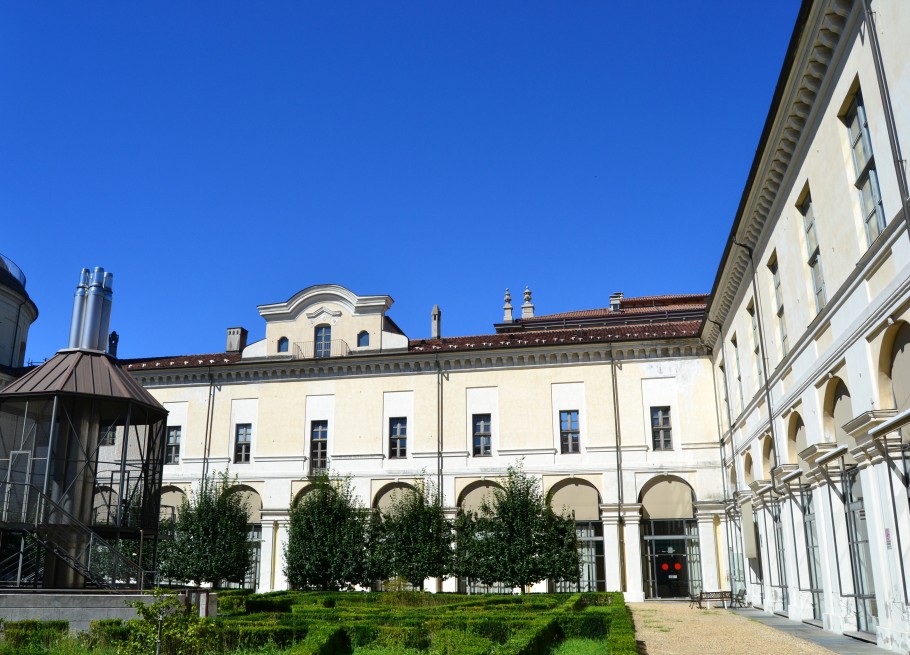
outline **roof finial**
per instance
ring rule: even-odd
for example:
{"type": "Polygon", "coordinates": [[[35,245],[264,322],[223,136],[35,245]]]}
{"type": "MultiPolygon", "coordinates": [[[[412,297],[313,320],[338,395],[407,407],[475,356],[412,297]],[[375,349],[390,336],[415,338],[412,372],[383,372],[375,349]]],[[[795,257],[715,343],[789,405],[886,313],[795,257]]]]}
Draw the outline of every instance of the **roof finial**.
{"type": "Polygon", "coordinates": [[[522,319],[533,318],[534,316],[534,306],[531,302],[532,293],[529,287],[527,285],[524,294],[524,302],[522,306],[522,319]]]}
{"type": "Polygon", "coordinates": [[[509,323],[513,322],[513,308],[511,302],[512,297],[508,288],[506,288],[504,299],[504,304],[503,308],[504,312],[503,323],[509,323]]]}

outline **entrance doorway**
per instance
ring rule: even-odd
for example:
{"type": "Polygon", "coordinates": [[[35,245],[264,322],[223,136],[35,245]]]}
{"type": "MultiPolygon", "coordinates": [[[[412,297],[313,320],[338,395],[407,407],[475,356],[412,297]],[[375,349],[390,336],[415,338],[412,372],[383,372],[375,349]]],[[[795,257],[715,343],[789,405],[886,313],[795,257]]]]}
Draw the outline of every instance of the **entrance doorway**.
{"type": "Polygon", "coordinates": [[[686,598],[702,590],[701,566],[697,523],[694,519],[693,501],[694,495],[691,487],[682,479],[672,476],[661,476],[645,485],[640,495],[643,515],[641,524],[644,592],[646,598],[686,598]]]}

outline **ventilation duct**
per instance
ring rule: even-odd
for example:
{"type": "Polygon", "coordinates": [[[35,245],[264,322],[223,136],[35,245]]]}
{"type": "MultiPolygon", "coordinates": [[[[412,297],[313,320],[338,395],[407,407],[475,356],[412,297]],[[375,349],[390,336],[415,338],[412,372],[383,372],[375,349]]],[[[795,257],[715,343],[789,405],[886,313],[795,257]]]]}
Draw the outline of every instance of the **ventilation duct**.
{"type": "Polygon", "coordinates": [[[75,293],[68,348],[105,351],[110,321],[112,298],[112,286],[113,274],[97,266],[91,274],[88,269],[82,269],[80,281],[75,293]]]}
{"type": "Polygon", "coordinates": [[[86,298],[89,280],[90,272],[87,268],[83,268],[80,275],[80,281],[76,289],[74,300],[70,331],[68,344],[68,348],[78,348],[80,343],[83,322],[85,310],[86,298]]]}

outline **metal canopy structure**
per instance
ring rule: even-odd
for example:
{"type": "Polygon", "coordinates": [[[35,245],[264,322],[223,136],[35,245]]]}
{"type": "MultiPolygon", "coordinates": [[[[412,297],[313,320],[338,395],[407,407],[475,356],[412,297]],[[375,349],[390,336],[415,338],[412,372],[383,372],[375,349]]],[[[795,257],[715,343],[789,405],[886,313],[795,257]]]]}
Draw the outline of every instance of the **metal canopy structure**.
{"type": "Polygon", "coordinates": [[[115,588],[145,588],[153,578],[157,552],[158,520],[167,411],[108,355],[99,350],[75,349],[62,351],[0,392],[0,585],[8,587],[75,589],[90,587],[115,588]]]}

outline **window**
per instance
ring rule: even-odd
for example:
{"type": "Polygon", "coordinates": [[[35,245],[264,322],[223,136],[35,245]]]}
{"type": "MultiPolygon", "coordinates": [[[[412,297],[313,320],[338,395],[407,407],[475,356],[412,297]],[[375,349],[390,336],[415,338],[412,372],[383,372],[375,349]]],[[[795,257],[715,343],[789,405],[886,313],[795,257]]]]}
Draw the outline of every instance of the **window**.
{"type": "Polygon", "coordinates": [[[116,439],[116,426],[112,425],[108,426],[102,426],[99,431],[99,446],[111,446],[115,445],[116,439]]]}
{"type": "Polygon", "coordinates": [[[866,113],[861,93],[857,92],[844,117],[844,121],[847,127],[856,177],[855,186],[859,191],[868,244],[872,244],[886,226],[872,148],[866,113]]]}
{"type": "Polygon", "coordinates": [[[315,357],[319,358],[331,356],[331,326],[326,325],[316,326],[315,333],[315,357]]]}
{"type": "Polygon", "coordinates": [[[282,353],[287,353],[289,349],[289,340],[285,337],[281,337],[277,343],[277,352],[282,353]]]}
{"type": "Polygon", "coordinates": [[[365,347],[369,346],[370,342],[369,333],[365,330],[360,332],[357,336],[357,347],[365,347]]]}
{"type": "Polygon", "coordinates": [[[561,453],[566,454],[580,452],[579,445],[579,414],[578,410],[568,410],[566,411],[560,411],[560,435],[561,453]]]}
{"type": "Polygon", "coordinates": [[[672,433],[670,419],[670,406],[662,406],[660,407],[651,407],[652,442],[654,450],[672,450],[672,433]]]}
{"type": "Polygon", "coordinates": [[[236,431],[235,446],[234,463],[250,463],[251,447],[252,428],[251,424],[237,424],[235,429],[236,431]]]}
{"type": "Polygon", "coordinates": [[[754,360],[758,384],[761,387],[764,383],[763,373],[764,374],[761,358],[760,340],[757,315],[754,301],[747,306],[747,311],[750,315],[751,329],[753,348],[754,360]]]}
{"type": "Polygon", "coordinates": [[[826,294],[820,256],[820,250],[817,239],[811,195],[807,194],[799,209],[803,217],[804,230],[806,239],[808,262],[813,283],[816,311],[820,312],[826,304],[826,294]]]}
{"type": "Polygon", "coordinates": [[[181,427],[177,427],[167,426],[167,438],[164,464],[178,464],[180,451],[181,427]]]}
{"type": "Polygon", "coordinates": [[[475,414],[473,417],[473,456],[491,456],[491,414],[475,414]]]}
{"type": "Polygon", "coordinates": [[[744,397],[742,379],[741,367],[739,355],[737,339],[735,333],[731,338],[731,344],[733,352],[735,367],[735,376],[737,383],[739,402],[739,407],[740,411],[744,411],[744,397]]]}
{"type": "Polygon", "coordinates": [[[390,441],[389,454],[390,459],[398,459],[407,457],[407,418],[402,417],[398,418],[391,418],[389,424],[389,437],[390,441]]]}
{"type": "Polygon", "coordinates": [[[779,272],[778,262],[775,255],[769,263],[768,267],[772,275],[772,280],[778,321],[779,333],[782,354],[785,358],[789,351],[789,346],[786,325],[781,284],[779,272]]]}
{"type": "Polygon", "coordinates": [[[324,471],[328,468],[327,444],[328,442],[328,421],[325,420],[311,421],[310,473],[313,474],[324,471]]]}

